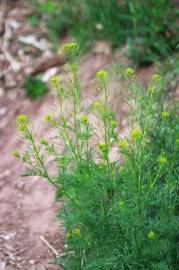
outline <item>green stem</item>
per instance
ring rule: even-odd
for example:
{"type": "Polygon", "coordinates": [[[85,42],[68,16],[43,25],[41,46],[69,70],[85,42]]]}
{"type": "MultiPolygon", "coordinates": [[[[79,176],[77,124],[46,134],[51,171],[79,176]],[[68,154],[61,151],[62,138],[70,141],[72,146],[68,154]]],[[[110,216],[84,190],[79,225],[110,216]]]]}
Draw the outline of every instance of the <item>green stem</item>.
{"type": "Polygon", "coordinates": [[[49,175],[46,169],[42,159],[41,158],[39,154],[39,152],[37,148],[32,134],[29,130],[27,126],[26,125],[26,130],[28,135],[33,147],[36,157],[42,168],[44,172],[44,177],[47,178],[48,181],[57,188],[58,188],[58,185],[55,183],[54,182],[49,175]]]}
{"type": "Polygon", "coordinates": [[[73,71],[73,86],[72,84],[73,90],[73,102],[74,118],[74,127],[75,131],[76,143],[77,151],[79,160],[81,160],[80,148],[79,143],[79,133],[80,129],[79,122],[77,118],[77,117],[79,114],[79,109],[80,105],[79,98],[79,87],[78,80],[77,71],[73,71]]]}
{"type": "MultiPolygon", "coordinates": [[[[60,114],[62,122],[63,129],[65,134],[64,135],[62,133],[62,135],[64,138],[64,140],[69,150],[70,150],[74,157],[77,162],[78,162],[78,157],[75,152],[73,148],[73,145],[71,144],[71,140],[70,140],[66,126],[65,118],[63,113],[62,106],[62,99],[60,98],[62,98],[59,94],[58,98],[59,102],[60,114]],[[65,138],[64,136],[65,135],[65,138]]],[[[56,87],[58,91],[58,86],[56,83],[56,87]]]]}
{"type": "Polygon", "coordinates": [[[103,82],[104,94],[105,92],[104,99],[105,99],[104,102],[104,115],[103,119],[104,123],[104,127],[105,135],[104,133],[105,145],[105,156],[107,168],[107,171],[108,179],[110,179],[110,170],[109,153],[109,142],[108,131],[109,119],[108,104],[108,100],[106,84],[107,83],[103,82]]]}

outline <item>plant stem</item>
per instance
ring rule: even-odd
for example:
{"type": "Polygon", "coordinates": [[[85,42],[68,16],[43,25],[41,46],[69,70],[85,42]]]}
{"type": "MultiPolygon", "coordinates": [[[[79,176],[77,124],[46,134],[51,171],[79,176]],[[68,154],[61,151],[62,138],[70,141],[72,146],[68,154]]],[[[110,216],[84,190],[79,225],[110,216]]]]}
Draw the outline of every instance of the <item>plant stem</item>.
{"type": "Polygon", "coordinates": [[[37,148],[32,134],[26,125],[26,130],[28,135],[33,147],[36,157],[42,168],[44,172],[44,177],[47,178],[48,181],[57,188],[58,188],[58,185],[55,183],[54,182],[49,175],[46,169],[42,159],[41,158],[39,154],[39,152],[37,148]]]}

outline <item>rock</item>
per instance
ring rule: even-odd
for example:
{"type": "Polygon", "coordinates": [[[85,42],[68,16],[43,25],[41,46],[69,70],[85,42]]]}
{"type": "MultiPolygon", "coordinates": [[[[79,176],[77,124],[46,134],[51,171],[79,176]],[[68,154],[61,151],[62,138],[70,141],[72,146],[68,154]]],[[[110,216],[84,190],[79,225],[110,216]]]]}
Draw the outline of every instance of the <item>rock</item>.
{"type": "Polygon", "coordinates": [[[9,73],[5,74],[5,88],[7,89],[11,88],[15,88],[17,84],[15,76],[13,73],[7,72],[9,73]]]}
{"type": "Polygon", "coordinates": [[[6,268],[6,263],[5,262],[0,260],[0,270],[5,270],[6,268]]]}

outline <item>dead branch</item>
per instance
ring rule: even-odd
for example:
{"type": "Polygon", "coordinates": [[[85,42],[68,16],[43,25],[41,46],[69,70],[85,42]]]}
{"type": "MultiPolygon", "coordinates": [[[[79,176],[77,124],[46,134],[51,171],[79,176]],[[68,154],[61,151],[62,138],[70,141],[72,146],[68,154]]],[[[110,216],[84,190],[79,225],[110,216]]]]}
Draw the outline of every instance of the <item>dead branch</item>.
{"type": "Polygon", "coordinates": [[[59,257],[59,255],[57,251],[54,247],[53,248],[51,244],[50,246],[50,243],[43,237],[45,236],[40,236],[40,238],[49,248],[55,255],[57,257],[59,257]]]}
{"type": "Polygon", "coordinates": [[[46,57],[44,58],[39,60],[35,66],[31,73],[31,75],[36,75],[46,70],[55,66],[63,65],[65,62],[65,60],[63,56],[53,55],[54,56],[46,57]]]}

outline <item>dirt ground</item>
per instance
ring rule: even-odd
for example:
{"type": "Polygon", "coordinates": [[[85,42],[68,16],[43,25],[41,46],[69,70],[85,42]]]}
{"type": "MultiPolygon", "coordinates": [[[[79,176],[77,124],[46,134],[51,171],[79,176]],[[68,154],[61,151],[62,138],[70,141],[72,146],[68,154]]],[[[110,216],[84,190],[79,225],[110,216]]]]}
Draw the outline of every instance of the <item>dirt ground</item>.
{"type": "MultiPolygon", "coordinates": [[[[54,202],[54,189],[42,179],[38,177],[31,177],[25,178],[21,176],[24,172],[24,169],[20,163],[11,156],[11,151],[15,149],[21,149],[22,145],[15,128],[15,119],[17,114],[25,113],[40,126],[42,117],[53,105],[53,98],[50,93],[41,99],[33,102],[26,98],[22,89],[22,85],[23,77],[29,74],[35,74],[39,73],[43,70],[42,77],[45,83],[53,75],[62,72],[63,68],[64,60],[50,52],[50,46],[45,28],[42,22],[39,28],[35,29],[28,23],[26,17],[34,12],[21,0],[0,0],[0,270],[16,270],[20,269],[27,270],[53,270],[57,269],[53,263],[56,255],[49,245],[60,254],[63,250],[63,239],[64,231],[62,225],[55,219],[55,211],[58,206],[54,202]],[[48,66],[44,66],[48,61],[48,66]]],[[[112,58],[110,48],[105,42],[100,42],[89,54],[84,57],[80,65],[80,74],[83,84],[83,90],[82,94],[84,105],[87,106],[98,96],[93,85],[93,78],[96,71],[112,62],[112,58]]],[[[112,91],[111,99],[118,117],[120,120],[122,114],[126,113],[126,108],[121,102],[117,92],[112,91]]],[[[152,67],[139,71],[139,78],[144,82],[149,78],[153,71],[152,67]]],[[[127,64],[128,62],[120,53],[115,55],[115,59],[122,64],[127,64]]],[[[112,88],[120,87],[120,85],[113,84],[112,88]]],[[[48,136],[48,130],[44,128],[43,131],[48,136]]]]}

